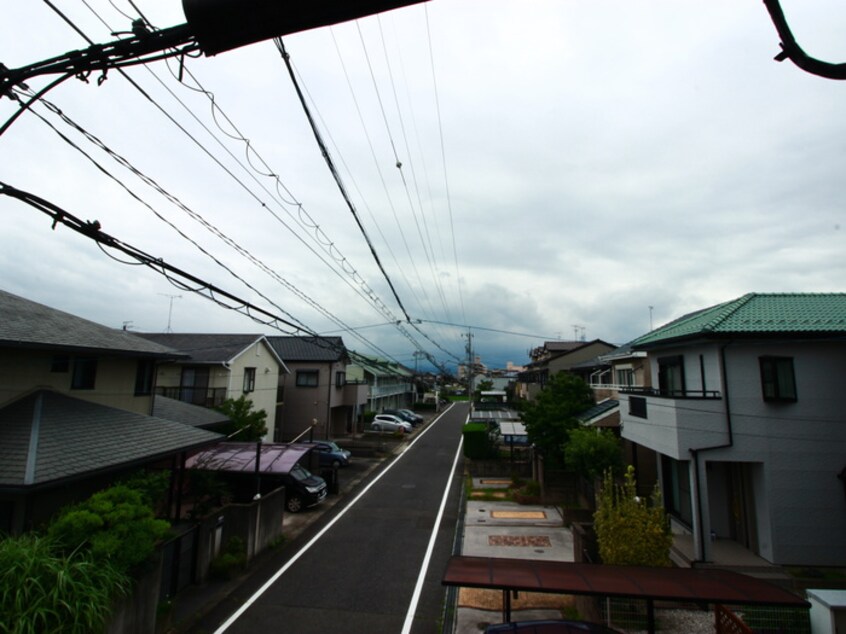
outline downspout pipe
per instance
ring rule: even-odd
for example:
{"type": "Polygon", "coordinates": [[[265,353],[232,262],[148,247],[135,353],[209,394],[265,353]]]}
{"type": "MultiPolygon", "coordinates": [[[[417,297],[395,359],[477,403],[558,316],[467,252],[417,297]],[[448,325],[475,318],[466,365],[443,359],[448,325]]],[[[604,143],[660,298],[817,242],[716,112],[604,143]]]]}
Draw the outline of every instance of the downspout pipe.
{"type": "Polygon", "coordinates": [[[702,510],[703,506],[701,495],[699,468],[699,453],[708,451],[733,447],[733,429],[729,390],[727,376],[727,368],[725,351],[734,341],[729,341],[720,347],[721,386],[725,408],[727,442],[719,445],[697,448],[690,448],[689,452],[692,458],[694,466],[694,475],[696,495],[697,523],[697,531],[700,537],[698,551],[694,563],[700,563],[705,561],[705,541],[702,510]]]}

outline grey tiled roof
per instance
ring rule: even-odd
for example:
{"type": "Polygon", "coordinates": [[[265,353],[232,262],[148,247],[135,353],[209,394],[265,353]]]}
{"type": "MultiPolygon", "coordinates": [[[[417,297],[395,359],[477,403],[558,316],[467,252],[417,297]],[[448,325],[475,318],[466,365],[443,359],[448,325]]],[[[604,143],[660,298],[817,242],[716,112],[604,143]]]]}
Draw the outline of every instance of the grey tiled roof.
{"type": "Polygon", "coordinates": [[[313,362],[333,362],[342,360],[347,354],[341,337],[323,337],[267,336],[268,340],[279,356],[286,362],[298,362],[302,361],[313,362]]]}
{"type": "Polygon", "coordinates": [[[85,319],[43,305],[0,290],[0,345],[30,348],[51,348],[117,352],[135,355],[169,358],[178,356],[173,350],[126,331],[110,328],[85,319]]]}
{"type": "Polygon", "coordinates": [[[223,439],[221,435],[179,423],[104,406],[46,390],[39,390],[0,409],[0,487],[21,487],[39,485],[148,462],[223,439]],[[31,473],[26,469],[29,460],[31,473]],[[33,450],[31,440],[36,441],[33,450]]]}
{"type": "Polygon", "coordinates": [[[155,417],[177,422],[195,427],[205,427],[229,422],[229,417],[224,414],[213,409],[202,407],[163,396],[157,395],[154,400],[153,413],[155,417]]]}
{"type": "Polygon", "coordinates": [[[142,333],[141,336],[148,340],[172,348],[190,356],[190,363],[207,364],[227,363],[231,361],[248,347],[264,336],[257,334],[212,334],[170,333],[142,333]]]}

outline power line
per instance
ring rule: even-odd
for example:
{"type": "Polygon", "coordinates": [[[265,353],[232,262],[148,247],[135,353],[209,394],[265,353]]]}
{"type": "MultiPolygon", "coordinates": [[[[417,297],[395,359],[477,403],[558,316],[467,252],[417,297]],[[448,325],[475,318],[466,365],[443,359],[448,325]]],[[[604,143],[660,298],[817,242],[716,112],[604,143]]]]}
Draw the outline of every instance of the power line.
{"type": "Polygon", "coordinates": [[[398,305],[409,322],[410,318],[393,284],[383,266],[370,239],[346,190],[316,125],[297,81],[281,38],[273,38],[284,61],[316,140],[332,175],[370,250],[373,257],[384,277],[398,305]]]}

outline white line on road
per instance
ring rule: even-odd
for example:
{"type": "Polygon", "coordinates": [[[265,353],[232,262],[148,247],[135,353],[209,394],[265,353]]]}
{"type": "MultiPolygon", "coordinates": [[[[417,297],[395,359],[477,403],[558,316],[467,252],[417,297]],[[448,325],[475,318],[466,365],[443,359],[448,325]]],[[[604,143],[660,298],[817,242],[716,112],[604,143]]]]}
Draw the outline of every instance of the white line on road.
{"type": "Polygon", "coordinates": [[[430,563],[431,557],[436,541],[444,510],[450,491],[451,485],[458,461],[461,455],[463,440],[463,436],[460,438],[448,480],[445,487],[444,492],[438,513],[430,538],[428,546],[408,610],[402,630],[402,634],[409,634],[420,597],[426,574],[430,563]]]}
{"type": "MultiPolygon", "coordinates": [[[[342,517],[405,455],[406,451],[403,451],[379,474],[341,511],[289,560],[216,630],[214,634],[222,634],[256,601],[302,556],[342,517]]],[[[453,405],[452,404],[440,415],[407,446],[406,450],[412,446],[430,430],[453,405]]],[[[450,473],[450,482],[453,477],[450,473]]]]}

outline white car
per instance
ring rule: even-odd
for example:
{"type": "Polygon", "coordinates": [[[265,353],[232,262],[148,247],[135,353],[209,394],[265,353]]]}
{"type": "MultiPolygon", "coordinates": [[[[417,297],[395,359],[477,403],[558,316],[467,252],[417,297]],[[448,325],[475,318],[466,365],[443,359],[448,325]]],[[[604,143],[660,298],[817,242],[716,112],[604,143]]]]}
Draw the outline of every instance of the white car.
{"type": "Polygon", "coordinates": [[[391,432],[399,430],[405,433],[410,433],[412,430],[412,425],[393,415],[383,414],[377,414],[374,418],[371,424],[371,429],[374,431],[391,431],[391,432]]]}

